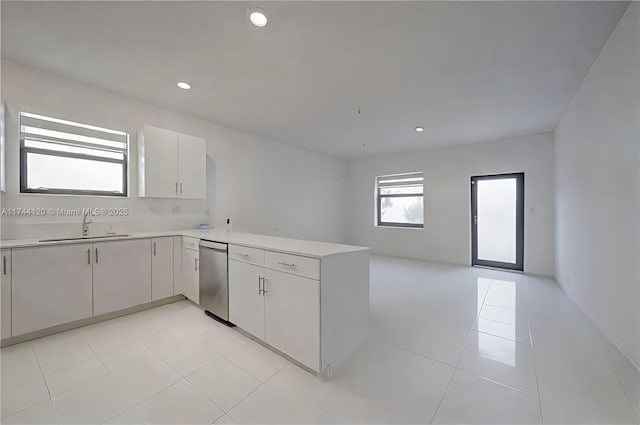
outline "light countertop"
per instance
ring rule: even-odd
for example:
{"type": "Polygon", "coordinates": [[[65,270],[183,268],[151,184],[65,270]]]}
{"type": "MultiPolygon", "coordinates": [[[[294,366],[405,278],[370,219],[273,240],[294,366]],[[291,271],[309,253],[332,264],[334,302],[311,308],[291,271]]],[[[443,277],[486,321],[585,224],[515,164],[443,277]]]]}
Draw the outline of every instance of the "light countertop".
{"type": "Polygon", "coordinates": [[[167,236],[184,236],[213,241],[276,251],[318,258],[344,253],[370,250],[365,247],[315,241],[302,240],[239,232],[227,232],[222,229],[182,229],[175,230],[129,233],[125,236],[120,236],[101,238],[102,235],[93,235],[87,238],[73,240],[44,242],[34,238],[26,239],[16,239],[0,240],[0,248],[18,248],[40,246],[50,246],[83,243],[94,243],[134,239],[142,239],[167,236]]]}

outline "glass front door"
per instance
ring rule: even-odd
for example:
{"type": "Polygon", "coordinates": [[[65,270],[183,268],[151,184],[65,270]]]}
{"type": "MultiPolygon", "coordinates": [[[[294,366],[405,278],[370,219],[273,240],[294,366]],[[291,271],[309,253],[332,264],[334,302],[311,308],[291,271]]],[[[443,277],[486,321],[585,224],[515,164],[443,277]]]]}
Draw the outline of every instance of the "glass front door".
{"type": "Polygon", "coordinates": [[[471,177],[472,232],[472,265],[479,265],[523,271],[524,231],[524,173],[519,173],[471,177]]]}

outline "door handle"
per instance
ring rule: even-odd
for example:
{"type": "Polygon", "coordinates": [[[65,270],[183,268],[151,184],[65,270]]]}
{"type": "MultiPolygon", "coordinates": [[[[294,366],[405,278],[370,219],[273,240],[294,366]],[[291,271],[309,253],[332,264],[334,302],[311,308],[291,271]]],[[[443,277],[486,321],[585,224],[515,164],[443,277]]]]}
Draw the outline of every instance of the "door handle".
{"type": "Polygon", "coordinates": [[[156,242],[153,242],[153,256],[156,256],[156,242]]]}
{"type": "Polygon", "coordinates": [[[262,281],[262,277],[260,276],[258,276],[258,294],[261,295],[262,295],[262,289],[261,285],[262,281]]]}
{"type": "Polygon", "coordinates": [[[98,253],[98,249],[96,246],[95,251],[95,263],[98,264],[99,262],[98,253]]]}
{"type": "Polygon", "coordinates": [[[4,275],[8,274],[6,272],[6,256],[3,256],[2,261],[3,275],[4,275]]]}
{"type": "Polygon", "coordinates": [[[477,216],[478,215],[474,216],[474,225],[478,226],[477,225],[477,216]]]}
{"type": "Polygon", "coordinates": [[[178,182],[175,183],[176,186],[175,191],[177,195],[178,193],[178,182]]]}
{"type": "Polygon", "coordinates": [[[266,277],[262,277],[262,295],[265,296],[265,295],[268,291],[266,289],[266,281],[267,281],[266,277]]]}
{"type": "Polygon", "coordinates": [[[88,249],[87,250],[87,264],[90,265],[91,263],[91,252],[90,248],[88,249]]]}

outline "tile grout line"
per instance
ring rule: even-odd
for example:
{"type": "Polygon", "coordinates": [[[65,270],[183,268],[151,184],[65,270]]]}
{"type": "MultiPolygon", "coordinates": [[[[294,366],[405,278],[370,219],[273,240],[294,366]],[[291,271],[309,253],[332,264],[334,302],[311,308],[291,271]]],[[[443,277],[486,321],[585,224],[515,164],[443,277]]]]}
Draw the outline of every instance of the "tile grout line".
{"type": "MultiPolygon", "coordinates": [[[[636,420],[640,419],[639,414],[636,410],[626,391],[624,386],[613,364],[610,353],[604,353],[606,362],[609,364],[609,368],[610,370],[616,378],[616,380],[621,389],[623,394],[624,394],[625,398],[636,418],[636,420]]],[[[617,350],[614,346],[613,348],[617,350]]],[[[607,350],[607,348],[604,349],[607,350]]]]}
{"type": "MultiPolygon", "coordinates": [[[[209,366],[216,358],[186,375],[184,375],[170,364],[164,361],[160,355],[161,354],[156,354],[161,360],[174,370],[187,382],[223,412],[223,415],[215,419],[214,422],[226,415],[233,419],[227,414],[229,412],[277,374],[289,364],[287,361],[280,369],[263,382],[260,382],[260,379],[254,376],[227,358],[227,356],[239,350],[251,342],[248,340],[225,354],[220,352],[201,341],[200,342],[205,348],[209,349],[218,355],[220,359],[227,361],[247,375],[261,383],[257,387],[241,399],[228,410],[226,410],[204,392],[196,385],[190,381],[189,377],[201,370],[209,366]]],[[[200,339],[204,335],[211,331],[207,331],[191,340],[185,342],[194,342],[200,339]]],[[[176,347],[184,342],[183,342],[167,350],[168,351],[176,347]]]]}
{"type": "Polygon", "coordinates": [[[266,380],[240,400],[235,404],[227,411],[225,411],[225,414],[231,418],[234,423],[236,422],[235,420],[229,413],[250,396],[260,388],[280,373],[290,364],[292,363],[288,362],[285,366],[266,380]]]}
{"type": "MultiPolygon", "coordinates": [[[[514,308],[505,307],[502,305],[495,304],[489,303],[483,303],[483,305],[488,305],[486,306],[494,307],[505,310],[514,311],[514,312],[517,311],[517,306],[514,308]]],[[[492,320],[490,319],[489,319],[487,320],[492,320]]]]}
{"type": "Polygon", "coordinates": [[[536,379],[537,394],[538,398],[541,424],[544,424],[544,418],[543,414],[541,398],[540,393],[540,389],[538,371],[535,352],[535,347],[533,343],[533,339],[528,319],[527,320],[527,326],[529,330],[529,336],[531,343],[532,358],[533,360],[534,368],[536,379]]]}
{"type": "MultiPolygon", "coordinates": [[[[226,354],[223,354],[213,348],[209,346],[203,342],[200,342],[204,347],[214,352],[218,357],[227,360],[235,366],[239,368],[236,364],[225,358],[227,357],[225,356],[234,352],[245,345],[246,343],[242,345],[235,348],[231,351],[226,354]]],[[[213,359],[208,363],[197,368],[188,374],[183,376],[178,370],[174,368],[169,364],[158,354],[154,352],[154,355],[158,356],[162,360],[175,370],[175,371],[186,379],[190,376],[199,371],[209,366],[211,362],[215,361],[217,359],[213,359]]],[[[243,369],[241,367],[240,369],[244,372],[255,379],[257,379],[243,369]]],[[[167,351],[175,349],[177,345],[166,350],[167,351]]],[[[195,342],[195,340],[187,342],[195,342]]]]}
{"type": "MultiPolygon", "coordinates": [[[[480,319],[484,320],[498,323],[511,326],[516,326],[516,324],[493,319],[490,319],[482,317],[478,317],[478,319],[480,319]]],[[[517,310],[506,309],[515,313],[516,311],[517,310]]],[[[493,307],[501,308],[501,307],[490,305],[488,306],[493,307]]]]}
{"type": "Polygon", "coordinates": [[[42,368],[38,355],[33,344],[33,341],[29,343],[34,354],[37,363],[41,373],[42,379],[49,395],[49,399],[51,400],[52,399],[51,394],[47,380],[42,368]]]}
{"type": "MultiPolygon", "coordinates": [[[[261,379],[260,378],[255,376],[247,370],[241,366],[237,364],[230,359],[229,360],[226,356],[222,356],[224,359],[228,361],[236,367],[238,368],[250,376],[259,381],[261,381],[261,379]]],[[[267,380],[269,379],[276,374],[285,367],[286,367],[289,362],[287,360],[279,369],[267,378],[267,380]]],[[[230,354],[234,351],[231,352],[227,354],[230,354]]]]}
{"type": "MultiPolygon", "coordinates": [[[[183,378],[179,380],[165,388],[151,395],[138,403],[135,404],[117,412],[116,414],[108,418],[104,421],[102,423],[106,422],[120,414],[128,410],[136,407],[150,399],[158,394],[175,385],[179,382],[185,378],[177,371],[175,372],[183,378]]],[[[118,379],[113,372],[109,369],[101,358],[97,354],[93,347],[89,343],[81,332],[79,332],[80,335],[85,342],[96,356],[96,357],[103,365],[107,371],[107,374],[112,376],[116,380],[118,379]]],[[[170,368],[175,370],[172,366],[167,364],[156,352],[148,347],[153,354],[151,355],[135,361],[130,364],[134,364],[154,356],[156,357],[170,368]]],[[[142,344],[146,346],[139,336],[135,335],[142,344]]],[[[119,369],[127,367],[125,366],[119,369]]],[[[79,386],[73,387],[78,388],[79,386]]]]}
{"type": "Polygon", "coordinates": [[[455,368],[454,368],[441,396],[437,406],[436,407],[429,423],[433,424],[434,421],[440,408],[449,387],[452,381],[454,376],[457,369],[455,368]]]}
{"type": "MultiPolygon", "coordinates": [[[[188,383],[223,412],[221,416],[215,419],[214,422],[218,420],[222,416],[227,415],[227,411],[214,400],[201,390],[199,387],[189,380],[189,377],[201,370],[211,365],[217,358],[210,361],[186,375],[184,375],[170,364],[165,361],[159,354],[155,354],[158,358],[166,364],[182,377],[182,379],[188,383]]],[[[200,342],[204,347],[212,351],[218,355],[218,358],[226,360],[246,374],[254,379],[259,380],[226,358],[227,355],[232,353],[246,345],[245,343],[233,349],[224,355],[218,351],[202,342],[200,342]]],[[[194,342],[208,332],[206,332],[192,340],[183,342],[194,342]]],[[[234,408],[239,403],[245,399],[243,398],[229,410],[234,408]]],[[[168,349],[168,352],[178,346],[175,346],[168,349]]],[[[249,396],[253,391],[248,394],[245,398],[249,396]]],[[[256,389],[260,387],[261,383],[256,389]]],[[[183,344],[181,343],[177,345],[183,344]]]]}
{"type": "Polygon", "coordinates": [[[9,391],[14,390],[23,386],[29,384],[33,383],[41,379],[44,381],[44,375],[40,375],[42,376],[39,378],[31,379],[22,383],[18,384],[8,388],[5,388],[4,391],[9,391]]]}
{"type": "MultiPolygon", "coordinates": [[[[536,379],[536,388],[537,394],[533,394],[504,383],[474,373],[461,368],[456,368],[462,371],[466,372],[492,383],[508,388],[529,396],[537,396],[539,406],[541,423],[542,423],[542,410],[539,389],[537,367],[536,368],[535,356],[531,331],[529,324],[528,312],[527,314],[526,323],[529,336],[529,343],[531,348],[532,358],[534,366],[534,371],[536,379]]],[[[476,332],[486,334],[508,341],[526,346],[526,343],[522,343],[517,341],[480,331],[481,330],[476,330],[476,332]]],[[[491,319],[482,319],[516,327],[518,324],[511,324],[491,319]]],[[[496,305],[490,304],[486,304],[486,305],[516,312],[516,309],[511,309],[496,305]]],[[[476,323],[480,319],[479,314],[476,323]]],[[[483,300],[483,308],[485,304],[483,300]]]]}
{"type": "Polygon", "coordinates": [[[212,399],[205,394],[202,390],[190,381],[185,377],[184,376],[183,380],[196,390],[196,391],[202,395],[208,400],[222,412],[223,412],[222,415],[221,415],[214,419],[213,423],[223,416],[226,415],[226,411],[212,399]]]}
{"type": "Polygon", "coordinates": [[[139,402],[131,406],[127,407],[122,410],[118,411],[118,412],[101,423],[102,424],[103,424],[114,418],[119,415],[127,411],[135,408],[139,406],[152,398],[160,393],[165,391],[174,386],[180,382],[185,379],[181,379],[172,384],[165,388],[155,393],[139,402]]]}
{"type": "MultiPolygon", "coordinates": [[[[192,383],[185,378],[176,370],[172,366],[168,364],[158,355],[154,354],[158,359],[168,367],[173,370],[182,378],[162,389],[150,395],[146,398],[135,404],[127,407],[119,411],[114,415],[102,422],[103,424],[106,422],[122,413],[134,408],[144,403],[159,394],[165,391],[174,386],[180,382],[184,380],[190,384],[195,387],[192,383]]],[[[149,356],[139,360],[134,363],[153,357],[149,356]]],[[[117,381],[118,378],[111,374],[117,381]]]]}
{"type": "MultiPolygon", "coordinates": [[[[527,346],[527,343],[508,338],[490,333],[488,332],[475,329],[472,329],[472,331],[497,338],[498,338],[505,341],[513,342],[513,343],[522,345],[527,346]]],[[[530,344],[528,345],[532,347],[532,343],[528,343],[530,344]]]]}
{"type": "MultiPolygon", "coordinates": [[[[102,422],[103,424],[126,411],[133,409],[139,406],[159,394],[178,384],[179,382],[184,381],[188,383],[198,391],[202,393],[200,390],[175,368],[164,360],[159,354],[145,343],[139,335],[134,333],[133,336],[144,346],[151,351],[152,354],[136,361],[132,362],[132,364],[142,361],[154,356],[158,358],[161,362],[174,371],[182,378],[167,387],[152,394],[148,397],[133,405],[127,407],[108,418],[102,422]]],[[[205,394],[202,394],[208,399],[223,412],[225,411],[205,394]]],[[[103,362],[104,365],[110,375],[117,379],[117,378],[103,362]]],[[[175,347],[167,347],[167,351],[175,347]]],[[[214,420],[214,422],[219,419],[219,417],[214,420]]],[[[91,350],[95,352],[90,345],[91,350]]],[[[182,344],[180,343],[176,345],[176,346],[182,344]]],[[[186,340],[181,343],[187,342],[186,340]]],[[[119,369],[127,367],[125,366],[119,369]]],[[[102,359],[100,359],[101,363],[102,359]]]]}
{"type": "MultiPolygon", "coordinates": [[[[153,394],[140,402],[121,411],[120,411],[113,416],[107,419],[105,422],[127,410],[135,407],[139,405],[176,384],[182,380],[184,380],[201,392],[198,388],[189,381],[178,371],[170,365],[165,362],[158,354],[144,343],[139,335],[131,335],[135,337],[153,353],[153,354],[142,359],[137,360],[136,362],[147,359],[150,357],[155,356],[161,361],[176,372],[176,373],[183,378],[173,384],[153,394]]],[[[61,421],[44,373],[38,356],[33,343],[35,341],[28,341],[29,345],[33,353],[42,377],[27,382],[16,387],[37,381],[42,379],[48,394],[48,401],[50,401],[54,411],[58,423],[61,423],[61,421]]],[[[93,360],[98,359],[105,369],[107,373],[101,377],[95,379],[100,379],[105,376],[109,375],[117,379],[110,369],[106,365],[79,329],[74,329],[72,330],[59,333],[62,334],[75,334],[79,335],[93,353],[95,357],[83,361],[77,364],[83,364],[93,360]]],[[[26,407],[12,414],[7,416],[7,418],[18,414],[46,400],[43,400],[26,407]]],[[[68,389],[59,394],[56,395],[56,397],[78,388],[85,384],[81,384],[68,389]]],[[[57,373],[66,371],[76,366],[77,365],[73,365],[54,372],[57,373]]],[[[211,400],[207,397],[213,404],[226,414],[225,410],[216,404],[215,401],[211,400]]],[[[204,333],[192,339],[195,340],[202,336],[204,333]]],[[[217,352],[222,358],[225,356],[217,352]]],[[[217,351],[209,347],[213,351],[217,351]]],[[[133,313],[132,316],[136,314],[137,313],[133,313]]],[[[106,323],[107,321],[100,323],[106,323]]],[[[216,418],[217,421],[220,418],[216,418]]],[[[240,346],[235,349],[242,347],[240,346]]]]}
{"type": "MultiPolygon", "coordinates": [[[[37,363],[41,374],[41,378],[37,378],[23,383],[15,386],[7,390],[8,391],[21,387],[25,385],[33,383],[42,379],[46,389],[49,397],[48,401],[52,402],[51,394],[44,374],[37,355],[33,346],[33,341],[28,341],[37,363]]],[[[25,407],[11,414],[1,418],[0,423],[9,418],[25,411],[30,408],[47,400],[42,400],[35,403],[25,407]]],[[[54,411],[59,424],[60,422],[57,413],[54,406],[54,411]]]]}
{"type": "MultiPolygon", "coordinates": [[[[113,375],[110,370],[101,358],[82,333],[83,332],[79,332],[79,334],[83,340],[89,347],[96,357],[94,358],[98,359],[103,366],[107,372],[107,374],[113,375]]],[[[87,362],[94,359],[90,359],[85,362],[87,362]]],[[[73,387],[76,388],[78,387],[73,387]]]]}
{"type": "MultiPolygon", "coordinates": [[[[30,343],[30,345],[36,359],[36,361],[41,372],[42,378],[45,385],[47,389],[49,396],[49,401],[51,404],[58,423],[62,423],[56,406],[51,395],[51,392],[44,373],[41,366],[39,358],[32,340],[30,343]]],[[[21,412],[25,410],[27,409],[23,409],[21,412]]]]}
{"type": "Polygon", "coordinates": [[[414,351],[408,348],[388,344],[392,347],[406,352],[438,363],[455,369],[455,365],[453,365],[444,361],[437,359],[425,354],[414,351]]]}
{"type": "MultiPolygon", "coordinates": [[[[486,299],[493,283],[490,283],[489,287],[486,292],[482,300],[482,305],[477,311],[476,317],[472,326],[468,333],[457,360],[450,378],[443,392],[439,402],[435,410],[429,423],[432,424],[442,404],[455,374],[458,369],[459,371],[458,365],[464,353],[465,348],[467,345],[470,337],[481,313],[483,307],[484,307],[486,299]]],[[[494,280],[489,280],[492,282],[494,280]]]]}
{"type": "Polygon", "coordinates": [[[495,380],[475,373],[462,368],[455,369],[470,375],[476,378],[489,382],[508,389],[522,394],[528,396],[534,397],[537,395],[523,390],[501,382],[495,380]]]}
{"type": "MultiPolygon", "coordinates": [[[[61,422],[51,392],[46,376],[43,371],[36,349],[33,342],[46,337],[42,337],[28,342],[31,348],[41,373],[41,378],[34,379],[13,388],[35,382],[42,379],[48,392],[49,400],[51,403],[59,423],[61,422]]],[[[26,410],[42,402],[40,401],[8,416],[7,417],[13,416],[26,410]]],[[[51,373],[57,373],[64,372],[76,366],[74,365],[56,371],[51,373]]],[[[77,388],[82,385],[78,385],[64,391],[61,393],[56,395],[56,397],[77,388]]],[[[95,353],[93,349],[79,331],[78,333],[89,346],[90,349],[95,353]]],[[[96,354],[96,358],[88,359],[77,364],[83,364],[99,357],[96,354]]],[[[66,331],[53,335],[60,335],[65,334],[70,331],[66,331]]],[[[105,367],[105,368],[109,374],[109,369],[105,367]]]]}
{"type": "MultiPolygon", "coordinates": [[[[615,350],[619,352],[618,348],[616,346],[612,345],[610,341],[606,341],[599,356],[608,366],[609,371],[614,375],[619,386],[628,404],[636,419],[636,420],[640,419],[639,414],[634,407],[633,403],[630,399],[624,386],[613,363],[614,361],[612,358],[611,349],[615,350]]],[[[597,333],[601,333],[597,326],[595,326],[593,322],[588,323],[588,328],[597,333]]]]}

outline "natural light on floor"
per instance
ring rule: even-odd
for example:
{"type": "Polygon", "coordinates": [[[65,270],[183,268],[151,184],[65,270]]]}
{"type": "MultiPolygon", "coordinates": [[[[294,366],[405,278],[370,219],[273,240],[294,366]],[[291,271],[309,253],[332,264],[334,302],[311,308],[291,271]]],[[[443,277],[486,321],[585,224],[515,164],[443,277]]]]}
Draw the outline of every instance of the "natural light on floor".
{"type": "Polygon", "coordinates": [[[478,277],[478,308],[483,307],[477,324],[478,334],[478,352],[482,357],[516,368],[516,283],[511,281],[492,280],[478,277]],[[488,281],[490,286],[486,296],[481,299],[480,287],[486,287],[488,281]],[[495,338],[496,329],[503,338],[495,338]]]}

